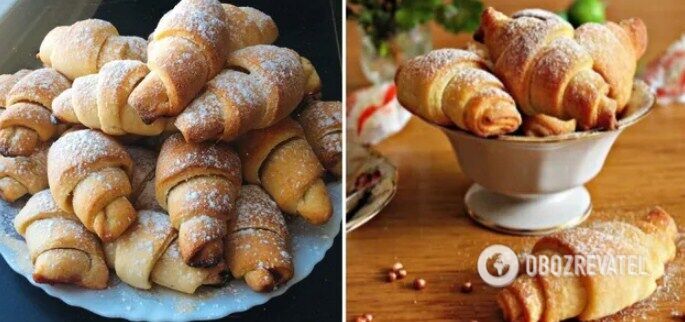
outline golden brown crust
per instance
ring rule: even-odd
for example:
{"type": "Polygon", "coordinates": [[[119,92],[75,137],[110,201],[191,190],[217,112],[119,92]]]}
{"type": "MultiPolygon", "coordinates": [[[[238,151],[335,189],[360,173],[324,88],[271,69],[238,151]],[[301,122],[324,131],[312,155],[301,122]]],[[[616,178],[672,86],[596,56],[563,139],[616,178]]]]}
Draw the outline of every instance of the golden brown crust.
{"type": "Polygon", "coordinates": [[[536,115],[524,117],[522,126],[523,134],[527,136],[544,137],[564,134],[574,132],[576,127],[576,122],[574,119],[566,120],[561,120],[557,118],[543,114],[536,114],[536,115]]]}
{"type": "Polygon", "coordinates": [[[676,251],[675,242],[677,231],[675,223],[671,217],[660,208],[656,208],[644,217],[632,224],[617,221],[597,223],[587,227],[579,227],[567,230],[544,237],[537,242],[532,251],[534,256],[569,255],[582,256],[587,259],[589,255],[606,256],[636,256],[644,261],[644,274],[629,274],[627,270],[619,270],[615,273],[574,275],[568,276],[540,275],[532,277],[525,275],[518,278],[498,295],[498,301],[507,321],[557,321],[575,318],[582,320],[594,320],[613,314],[651,295],[656,288],[656,280],[663,276],[665,263],[673,259],[676,251]]]}
{"type": "Polygon", "coordinates": [[[66,211],[75,213],[88,229],[94,232],[104,241],[112,240],[119,236],[136,219],[136,213],[128,198],[132,191],[130,180],[133,162],[125,149],[115,141],[106,135],[94,130],[85,129],[67,132],[52,145],[48,154],[48,178],[50,189],[57,204],[66,211]]]}
{"type": "Polygon", "coordinates": [[[28,103],[18,103],[13,105],[0,116],[0,154],[7,156],[29,156],[36,150],[41,143],[49,140],[56,134],[57,128],[51,119],[51,115],[49,111],[39,105],[28,103]]]}
{"type": "Polygon", "coordinates": [[[633,79],[636,68],[636,60],[640,58],[646,46],[646,28],[640,19],[624,20],[619,25],[609,21],[605,25],[597,24],[584,24],[575,30],[575,39],[590,55],[594,62],[593,69],[601,75],[610,87],[609,96],[617,102],[617,114],[621,112],[628,102],[632,92],[633,79]],[[625,25],[627,29],[621,27],[625,25]],[[641,37],[637,39],[632,37],[641,37]]]}
{"type": "Polygon", "coordinates": [[[229,52],[254,45],[263,44],[270,44],[274,42],[278,36],[278,29],[271,17],[256,9],[249,7],[239,7],[229,4],[222,4],[226,14],[226,22],[229,32],[229,52]]]}
{"type": "Polygon", "coordinates": [[[183,263],[176,239],[177,235],[166,214],[159,212],[144,210],[139,212],[139,220],[135,223],[116,241],[105,245],[105,249],[108,265],[114,268],[121,280],[134,287],[145,289],[151,288],[152,282],[172,289],[190,294],[194,293],[199,286],[206,285],[215,285],[222,284],[226,281],[227,271],[224,261],[211,268],[194,268],[183,263]],[[149,247],[140,247],[140,245],[149,245],[149,247]]]}
{"type": "Polygon", "coordinates": [[[268,127],[291,113],[308,91],[317,91],[315,83],[309,90],[304,86],[315,71],[311,70],[305,71],[302,58],[292,50],[269,45],[259,45],[241,49],[228,56],[229,67],[209,82],[204,93],[192,102],[189,106],[177,119],[175,123],[188,141],[197,142],[214,139],[230,141],[252,129],[268,127]]]}
{"type": "Polygon", "coordinates": [[[148,48],[148,66],[151,71],[133,91],[128,100],[129,104],[137,110],[144,122],[149,123],[163,116],[175,116],[181,113],[194,97],[199,93],[206,82],[218,74],[224,65],[229,43],[228,31],[224,9],[219,2],[210,0],[182,0],[173,9],[163,16],[151,37],[152,40],[148,48]]]}
{"type": "MultiPolygon", "coordinates": [[[[621,21],[617,24],[627,33],[628,38],[632,44],[635,55],[635,59],[641,58],[644,54],[646,50],[648,42],[648,35],[646,27],[644,23],[641,19],[637,18],[629,18],[621,21]]],[[[607,23],[607,26],[613,29],[614,23],[607,23]]],[[[613,31],[617,34],[619,32],[613,31]]]]}
{"type": "Polygon", "coordinates": [[[307,140],[318,158],[327,170],[338,177],[342,175],[342,103],[337,101],[320,101],[312,100],[304,103],[299,109],[295,117],[302,127],[307,140]]]}
{"type": "Polygon", "coordinates": [[[443,49],[430,52],[426,55],[413,58],[401,65],[395,77],[399,103],[415,114],[435,124],[446,126],[456,126],[477,135],[486,137],[504,134],[515,131],[521,123],[521,117],[512,98],[504,90],[504,85],[488,71],[486,62],[478,55],[469,51],[454,49],[443,49]]]}
{"type": "Polygon", "coordinates": [[[328,221],[332,213],[332,206],[324,183],[321,177],[323,169],[311,148],[305,139],[303,131],[300,125],[290,118],[286,118],[269,128],[251,131],[242,138],[238,143],[239,152],[243,167],[243,176],[247,182],[261,185],[274,199],[281,209],[288,213],[300,215],[313,224],[322,224],[328,221]]]}
{"type": "Polygon", "coordinates": [[[306,58],[301,56],[300,58],[303,68],[305,75],[306,80],[305,85],[305,96],[310,97],[318,98],[320,96],[321,86],[322,88],[321,80],[315,68],[311,62],[306,58]]]}
{"type": "Polygon", "coordinates": [[[288,281],[292,277],[294,268],[289,250],[290,241],[286,225],[283,216],[275,202],[259,187],[254,185],[247,185],[242,188],[236,214],[228,223],[229,235],[226,239],[226,260],[233,276],[237,278],[243,278],[252,289],[259,292],[267,292],[288,281]]]}
{"type": "Polygon", "coordinates": [[[269,156],[272,150],[282,143],[291,140],[305,137],[301,126],[290,119],[286,119],[266,129],[252,131],[240,139],[238,148],[242,163],[243,175],[244,179],[250,183],[259,184],[261,179],[260,176],[260,171],[263,164],[269,156]]]}
{"type": "Polygon", "coordinates": [[[0,156],[0,198],[9,202],[13,202],[26,194],[34,194],[48,187],[47,174],[47,156],[48,146],[44,145],[28,157],[19,156],[15,157],[6,157],[0,156]]]}
{"type": "Polygon", "coordinates": [[[264,82],[263,90],[267,99],[267,106],[265,114],[260,123],[254,128],[262,128],[272,124],[290,114],[297,106],[303,96],[306,77],[299,54],[290,49],[267,45],[258,45],[239,50],[230,54],[228,58],[229,68],[236,68],[245,70],[258,77],[264,82]]]}
{"type": "Polygon", "coordinates": [[[97,19],[86,19],[69,26],[60,26],[55,28],[48,33],[41,44],[40,51],[37,57],[48,67],[52,67],[72,80],[81,76],[97,73],[100,68],[108,62],[115,60],[131,59],[145,61],[145,53],[140,49],[148,43],[143,39],[138,37],[122,37],[111,23],[97,19]]]}
{"type": "Polygon", "coordinates": [[[57,126],[52,120],[50,112],[54,98],[71,86],[70,82],[62,75],[50,68],[43,68],[31,72],[19,80],[12,88],[6,98],[7,110],[0,115],[0,153],[6,156],[27,156],[34,152],[40,142],[45,142],[51,139],[57,132],[57,126]]]}
{"type": "Polygon", "coordinates": [[[8,106],[7,102],[7,98],[10,91],[15,84],[20,80],[31,72],[31,70],[23,69],[13,74],[8,74],[0,75],[0,108],[3,109],[8,106]]]}
{"type": "Polygon", "coordinates": [[[175,125],[189,142],[201,142],[216,139],[230,140],[244,133],[259,122],[259,112],[265,108],[266,99],[254,77],[247,74],[231,70],[225,70],[207,84],[207,90],[191,103],[187,109],[176,119],[175,125]]]}
{"type": "Polygon", "coordinates": [[[580,129],[612,129],[616,127],[616,115],[621,112],[629,100],[637,61],[646,47],[646,30],[640,20],[628,20],[619,24],[585,24],[574,31],[571,25],[560,19],[550,18],[551,14],[538,9],[534,14],[518,14],[512,19],[492,8],[484,10],[478,35],[488,48],[494,63],[494,72],[502,79],[523,112],[528,115],[545,114],[562,119],[575,118],[580,129]]]}
{"type": "Polygon", "coordinates": [[[99,73],[76,78],[72,88],[64,92],[54,100],[53,113],[60,121],[77,124],[81,124],[87,127],[100,130],[109,135],[123,135],[130,134],[146,136],[152,136],[159,135],[166,128],[167,119],[160,119],[150,124],[145,124],[135,110],[126,102],[135,85],[147,75],[149,71],[143,62],[131,60],[116,60],[103,65],[99,73]]]}
{"type": "Polygon", "coordinates": [[[206,267],[216,265],[223,257],[223,239],[226,234],[226,222],[234,210],[241,183],[241,167],[239,158],[228,145],[220,143],[187,143],[179,133],[168,138],[162,147],[157,164],[155,185],[158,203],[169,212],[172,225],[179,230],[179,248],[185,263],[192,266],[206,267]]]}
{"type": "Polygon", "coordinates": [[[52,102],[58,95],[71,86],[70,81],[54,69],[48,68],[43,68],[31,72],[22,78],[12,88],[8,94],[7,99],[8,106],[21,102],[33,103],[44,107],[51,111],[52,102]]]}
{"type": "Polygon", "coordinates": [[[17,232],[25,238],[34,268],[33,275],[34,280],[39,283],[72,283],[83,287],[97,289],[104,289],[107,285],[109,274],[104,258],[102,247],[96,237],[85,229],[75,215],[62,211],[55,203],[48,189],[37,193],[30,198],[14,220],[14,225],[17,232]]]}

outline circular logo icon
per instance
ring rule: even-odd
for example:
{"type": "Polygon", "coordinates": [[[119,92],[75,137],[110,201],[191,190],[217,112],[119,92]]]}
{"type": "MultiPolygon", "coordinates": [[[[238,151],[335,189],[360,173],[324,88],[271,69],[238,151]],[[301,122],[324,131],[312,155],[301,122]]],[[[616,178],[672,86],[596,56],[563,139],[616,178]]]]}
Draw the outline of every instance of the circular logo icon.
{"type": "Polygon", "coordinates": [[[478,272],[483,281],[492,286],[497,287],[503,287],[512,283],[518,274],[519,266],[519,261],[517,255],[513,250],[506,246],[496,244],[488,247],[482,251],[478,259],[477,266],[478,272]]]}

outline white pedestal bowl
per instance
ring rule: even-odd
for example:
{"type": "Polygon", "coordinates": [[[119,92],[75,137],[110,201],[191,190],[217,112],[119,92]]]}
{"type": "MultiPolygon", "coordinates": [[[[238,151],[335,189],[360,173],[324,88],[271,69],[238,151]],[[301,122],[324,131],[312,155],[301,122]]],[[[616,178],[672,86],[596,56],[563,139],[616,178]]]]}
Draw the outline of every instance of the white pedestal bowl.
{"type": "Polygon", "coordinates": [[[514,234],[534,235],[543,234],[577,225],[588,217],[592,209],[591,197],[584,185],[599,173],[613,144],[621,132],[647,115],[654,103],[654,97],[644,83],[636,80],[633,97],[626,110],[630,113],[618,121],[618,129],[610,131],[593,131],[577,132],[559,136],[540,138],[517,136],[503,136],[496,138],[482,138],[457,129],[441,128],[452,144],[463,173],[476,182],[465,195],[466,211],[475,221],[491,229],[514,234]]]}

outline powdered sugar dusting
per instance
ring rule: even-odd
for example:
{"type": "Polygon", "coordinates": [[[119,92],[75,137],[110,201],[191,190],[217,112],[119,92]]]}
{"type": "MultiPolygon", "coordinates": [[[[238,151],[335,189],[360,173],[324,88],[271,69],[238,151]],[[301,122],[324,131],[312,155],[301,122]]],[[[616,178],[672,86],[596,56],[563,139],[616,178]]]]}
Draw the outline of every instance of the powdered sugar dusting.
{"type": "Polygon", "coordinates": [[[67,54],[63,54],[63,56],[69,57],[68,61],[91,64],[96,62],[102,43],[97,42],[102,41],[102,37],[93,37],[104,30],[109,30],[109,36],[116,36],[116,30],[112,24],[106,21],[98,19],[88,19],[77,22],[68,28],[65,38],[66,44],[62,46],[57,45],[57,50],[66,50],[70,49],[67,54]]]}
{"type": "Polygon", "coordinates": [[[342,102],[333,102],[315,101],[305,106],[298,114],[298,120],[300,120],[300,124],[307,130],[308,124],[312,123],[312,129],[323,129],[334,128],[341,131],[342,119],[342,102]]]}
{"type": "Polygon", "coordinates": [[[249,71],[262,82],[285,89],[296,87],[297,80],[304,80],[304,74],[301,62],[298,54],[290,49],[277,47],[272,45],[254,45],[256,46],[247,47],[234,52],[228,58],[229,64],[234,64],[249,71]],[[250,62],[245,64],[238,63],[244,59],[250,62]]]}
{"type": "Polygon", "coordinates": [[[81,176],[86,174],[92,163],[104,158],[113,158],[125,160],[130,158],[127,152],[117,143],[114,140],[99,132],[94,130],[80,130],[72,132],[66,133],[55,142],[51,147],[48,154],[48,173],[53,172],[57,173],[73,167],[76,175],[81,176]]]}
{"type": "MultiPolygon", "coordinates": [[[[672,307],[670,314],[672,319],[682,318],[685,314],[683,311],[675,308],[676,304],[682,303],[685,290],[685,269],[682,264],[685,260],[685,244],[680,243],[678,249],[675,261],[666,265],[664,276],[658,282],[656,291],[647,298],[625,309],[614,315],[598,320],[603,322],[616,321],[654,321],[656,317],[654,313],[661,311],[665,308],[672,307]]],[[[681,235],[680,241],[685,240],[681,235]]]]}
{"type": "MultiPolygon", "coordinates": [[[[200,190],[206,192],[206,193],[201,194],[196,191],[193,191],[187,194],[185,200],[187,206],[198,209],[207,208],[214,212],[225,212],[230,213],[232,210],[235,202],[230,195],[214,190],[206,191],[209,189],[203,189],[200,187],[196,187],[200,190]]],[[[210,185],[203,181],[202,185],[210,185]]]]}
{"type": "Polygon", "coordinates": [[[468,51],[453,49],[440,49],[431,51],[427,54],[413,58],[405,63],[401,69],[401,73],[407,75],[408,79],[422,80],[426,78],[426,75],[434,75],[447,66],[454,64],[465,62],[480,62],[481,58],[477,55],[468,51]]]}
{"type": "Polygon", "coordinates": [[[224,104],[217,96],[210,92],[206,92],[191,102],[191,104],[178,116],[176,123],[179,128],[183,130],[194,128],[209,124],[213,124],[218,122],[223,124],[223,110],[224,104]]]}
{"type": "Polygon", "coordinates": [[[193,245],[202,244],[212,241],[226,234],[226,224],[224,220],[202,214],[193,217],[189,220],[193,222],[192,229],[188,229],[187,221],[181,225],[179,232],[179,243],[189,243],[193,245]]]}
{"type": "MultiPolygon", "coordinates": [[[[169,163],[165,165],[167,173],[177,173],[190,167],[202,167],[216,169],[221,169],[233,173],[237,173],[240,169],[239,159],[226,145],[220,144],[212,144],[205,143],[201,144],[188,146],[184,153],[169,154],[163,156],[169,163]]],[[[164,147],[168,144],[171,146],[187,144],[180,135],[169,138],[164,147]]],[[[165,154],[166,149],[163,147],[162,154],[165,154]]]]}
{"type": "MultiPolygon", "coordinates": [[[[102,315],[113,315],[133,319],[144,316],[150,319],[170,320],[174,318],[193,320],[215,319],[234,312],[244,311],[273,297],[285,293],[289,287],[306,277],[332,244],[333,238],[340,231],[342,200],[337,196],[340,192],[340,183],[330,185],[330,194],[336,200],[332,203],[336,208],[334,219],[322,226],[310,225],[300,218],[289,218],[288,225],[292,235],[292,250],[295,275],[286,285],[269,294],[256,294],[241,280],[234,280],[224,287],[202,287],[192,295],[181,294],[156,285],[150,290],[141,290],[133,288],[122,282],[112,273],[107,290],[88,290],[62,285],[34,284],[52,295],[83,305],[87,309],[102,315]]],[[[25,244],[15,233],[10,221],[4,221],[4,218],[13,218],[18,209],[0,200],[0,231],[5,230],[13,235],[0,234],[0,251],[11,267],[31,281],[31,264],[25,244]]]]}
{"type": "Polygon", "coordinates": [[[336,133],[332,133],[324,136],[320,139],[319,143],[322,150],[333,155],[341,155],[342,151],[342,140],[341,131],[336,133]]]}
{"type": "Polygon", "coordinates": [[[260,108],[264,106],[265,100],[263,93],[258,86],[259,82],[254,79],[254,78],[239,72],[231,70],[226,70],[214,79],[211,83],[212,86],[216,86],[217,89],[221,90],[221,94],[227,96],[228,99],[239,108],[260,108]]]}
{"type": "Polygon", "coordinates": [[[286,225],[282,214],[274,200],[259,187],[254,185],[248,185],[242,187],[241,196],[238,202],[236,215],[233,221],[230,225],[232,231],[238,231],[251,228],[269,230],[282,237],[287,237],[287,232],[286,225]]]}
{"type": "Polygon", "coordinates": [[[257,9],[250,7],[240,7],[241,10],[247,14],[249,20],[255,23],[262,34],[270,25],[274,25],[274,23],[270,16],[267,15],[263,12],[257,9]]]}
{"type": "MultiPolygon", "coordinates": [[[[50,213],[53,212],[59,212],[59,213],[63,212],[57,205],[52,197],[50,191],[46,189],[39,192],[32,196],[27,202],[26,206],[31,207],[37,210],[50,213]]],[[[76,218],[72,215],[71,217],[76,218]]]]}
{"type": "Polygon", "coordinates": [[[120,37],[128,44],[128,51],[126,59],[134,60],[138,60],[143,62],[147,62],[147,44],[148,44],[146,40],[139,37],[127,36],[120,37]]]}
{"type": "Polygon", "coordinates": [[[19,102],[36,103],[51,110],[52,101],[60,94],[71,86],[69,80],[54,69],[50,68],[44,68],[33,71],[19,80],[9,92],[7,98],[7,104],[13,104],[19,102]]]}
{"type": "MultiPolygon", "coordinates": [[[[213,50],[221,52],[222,48],[216,48],[227,35],[227,27],[224,19],[223,9],[218,2],[210,1],[206,1],[203,3],[187,1],[181,1],[179,4],[161,18],[153,35],[156,40],[160,40],[156,35],[162,32],[170,30],[179,29],[200,37],[204,43],[203,47],[213,50]]],[[[190,41],[195,41],[191,38],[186,38],[190,41]]],[[[178,36],[183,36],[183,34],[174,34],[178,36]]]]}
{"type": "MultiPolygon", "coordinates": [[[[154,239],[165,239],[172,229],[171,224],[169,220],[167,215],[155,211],[143,210],[138,213],[138,221],[139,229],[142,229],[154,235],[154,239]]],[[[148,245],[149,247],[151,252],[152,245],[148,245]]],[[[146,248],[144,244],[140,247],[146,248]]]]}
{"type": "Polygon", "coordinates": [[[4,108],[7,107],[6,100],[9,93],[13,86],[18,82],[30,72],[29,70],[21,70],[13,74],[8,74],[0,75],[0,108],[4,108]]]}
{"type": "Polygon", "coordinates": [[[36,189],[40,189],[47,186],[47,172],[45,156],[45,151],[39,151],[28,157],[19,156],[15,157],[8,157],[0,156],[0,178],[8,177],[13,179],[26,186],[27,189],[31,192],[36,192],[36,189]]]}
{"type": "Polygon", "coordinates": [[[136,60],[117,60],[106,63],[101,69],[100,74],[104,76],[99,77],[98,86],[101,88],[118,88],[122,86],[127,86],[124,82],[132,72],[139,68],[145,65],[141,62],[136,60]]]}

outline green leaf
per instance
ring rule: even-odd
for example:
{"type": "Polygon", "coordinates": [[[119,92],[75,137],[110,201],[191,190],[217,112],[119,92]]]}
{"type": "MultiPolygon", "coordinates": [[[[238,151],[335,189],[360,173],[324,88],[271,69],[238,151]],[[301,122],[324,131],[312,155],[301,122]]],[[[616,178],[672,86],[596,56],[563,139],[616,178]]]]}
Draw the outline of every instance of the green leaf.
{"type": "Polygon", "coordinates": [[[442,6],[438,9],[436,19],[444,28],[452,32],[472,31],[479,27],[481,14],[484,9],[482,2],[478,0],[453,0],[453,2],[442,6]]]}
{"type": "Polygon", "coordinates": [[[398,27],[402,29],[410,29],[412,28],[417,24],[414,14],[409,10],[405,8],[403,8],[396,11],[395,16],[395,22],[398,27]]]}
{"type": "Polygon", "coordinates": [[[395,20],[398,28],[403,31],[410,30],[418,25],[426,23],[435,18],[435,13],[442,4],[442,0],[403,0],[398,3],[398,9],[395,15],[395,20]]]}
{"type": "Polygon", "coordinates": [[[364,25],[371,24],[373,21],[373,16],[372,12],[367,10],[364,10],[360,12],[357,18],[357,20],[360,24],[364,25]]]}

